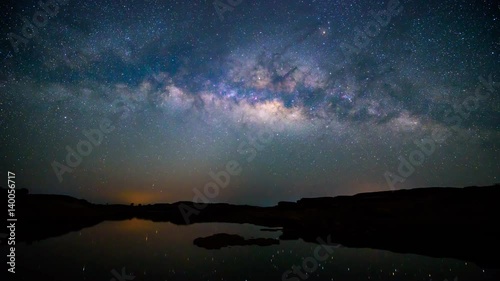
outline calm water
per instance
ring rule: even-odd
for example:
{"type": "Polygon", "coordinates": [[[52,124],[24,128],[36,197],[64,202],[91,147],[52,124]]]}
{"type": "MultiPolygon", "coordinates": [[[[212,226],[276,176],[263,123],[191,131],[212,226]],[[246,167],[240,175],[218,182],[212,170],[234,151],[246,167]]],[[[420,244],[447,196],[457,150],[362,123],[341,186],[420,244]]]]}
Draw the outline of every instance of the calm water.
{"type": "MultiPolygon", "coordinates": [[[[123,267],[126,273],[135,276],[134,281],[193,280],[282,280],[284,272],[291,269],[294,265],[302,268],[303,258],[313,257],[317,244],[300,241],[281,241],[279,245],[265,247],[251,246],[236,246],[219,250],[209,250],[195,246],[193,240],[199,237],[204,237],[218,233],[238,234],[248,239],[253,237],[278,238],[281,232],[273,232],[261,231],[262,227],[246,224],[205,223],[186,226],[179,226],[166,222],[156,222],[134,219],[125,221],[108,221],[93,227],[31,244],[22,244],[17,247],[18,256],[17,269],[18,273],[29,273],[43,280],[99,280],[106,281],[114,279],[112,269],[121,274],[123,267]]],[[[451,259],[432,258],[410,254],[399,254],[380,250],[341,248],[332,248],[333,253],[310,274],[308,280],[452,280],[456,277],[460,280],[494,280],[492,271],[482,269],[473,264],[451,259]]],[[[294,273],[283,280],[303,280],[294,273]]]]}

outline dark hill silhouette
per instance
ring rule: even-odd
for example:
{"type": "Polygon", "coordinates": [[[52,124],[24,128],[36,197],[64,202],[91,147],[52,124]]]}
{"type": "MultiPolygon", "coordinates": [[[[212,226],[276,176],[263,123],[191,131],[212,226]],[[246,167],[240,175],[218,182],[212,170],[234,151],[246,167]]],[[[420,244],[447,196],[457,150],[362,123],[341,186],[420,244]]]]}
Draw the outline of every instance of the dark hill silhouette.
{"type": "Polygon", "coordinates": [[[238,235],[232,234],[219,233],[208,237],[198,238],[193,241],[194,244],[200,247],[208,249],[220,249],[224,247],[239,246],[246,246],[250,245],[261,246],[265,246],[276,245],[280,243],[278,239],[264,238],[256,238],[246,239],[238,235]]]}
{"type": "MultiPolygon", "coordinates": [[[[282,234],[280,240],[302,239],[306,241],[316,243],[318,236],[326,240],[330,235],[333,243],[339,243],[346,247],[361,247],[381,249],[405,253],[412,253],[436,257],[449,257],[473,262],[484,267],[499,268],[500,232],[497,227],[500,206],[497,202],[500,197],[500,184],[495,186],[455,188],[427,188],[358,194],[353,196],[341,196],[330,198],[305,198],[295,202],[281,202],[275,207],[260,207],[225,204],[210,204],[198,214],[190,216],[190,223],[214,222],[247,223],[268,227],[282,227],[282,234]]],[[[17,240],[29,242],[53,237],[95,225],[106,220],[121,220],[137,218],[155,221],[166,221],[178,224],[187,224],[179,211],[181,203],[194,208],[193,202],[184,202],[138,206],[122,205],[100,205],[62,195],[33,195],[24,191],[16,193],[17,240]]],[[[254,243],[236,238],[235,244],[254,243]]],[[[204,239],[197,241],[208,242],[218,242],[204,239]]],[[[2,194],[6,197],[6,189],[2,189],[2,194]]]]}

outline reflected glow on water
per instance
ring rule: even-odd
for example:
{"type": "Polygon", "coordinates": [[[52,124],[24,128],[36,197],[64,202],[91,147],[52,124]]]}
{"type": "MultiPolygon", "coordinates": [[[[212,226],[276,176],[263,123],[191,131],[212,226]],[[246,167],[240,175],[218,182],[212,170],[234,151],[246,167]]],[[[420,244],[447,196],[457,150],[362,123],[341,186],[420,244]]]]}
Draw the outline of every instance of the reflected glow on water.
{"type": "MultiPolygon", "coordinates": [[[[28,245],[22,244],[18,246],[18,265],[17,272],[55,280],[100,280],[107,281],[113,278],[112,269],[121,272],[124,267],[127,274],[134,274],[134,281],[179,280],[283,280],[283,273],[295,265],[301,268],[303,259],[312,256],[317,244],[307,243],[300,240],[290,241],[280,241],[280,244],[265,247],[251,246],[238,246],[223,248],[219,250],[209,250],[195,246],[192,241],[199,237],[204,237],[219,233],[239,234],[245,238],[279,238],[281,232],[260,231],[263,227],[246,224],[209,223],[180,226],[169,223],[134,219],[122,221],[107,221],[96,226],[28,245]]],[[[319,262],[318,269],[309,274],[308,280],[443,280],[452,280],[456,277],[460,280],[479,280],[490,277],[492,272],[484,271],[473,264],[451,259],[432,258],[409,254],[401,254],[372,249],[332,248],[334,252],[325,262],[319,262]]],[[[284,280],[303,280],[297,274],[290,274],[284,280]]]]}

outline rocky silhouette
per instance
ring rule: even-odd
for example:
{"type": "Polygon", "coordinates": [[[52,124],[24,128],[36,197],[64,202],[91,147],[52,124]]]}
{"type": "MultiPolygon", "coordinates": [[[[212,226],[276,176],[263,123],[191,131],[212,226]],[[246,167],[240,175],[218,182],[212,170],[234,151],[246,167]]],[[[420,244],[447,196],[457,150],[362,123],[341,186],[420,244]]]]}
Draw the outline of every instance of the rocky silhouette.
{"type": "Polygon", "coordinates": [[[248,245],[263,246],[277,245],[280,243],[278,239],[264,238],[256,238],[246,239],[238,235],[232,234],[219,233],[208,237],[198,238],[193,241],[196,246],[208,249],[220,249],[224,247],[239,246],[250,246],[248,245]]]}
{"type": "MultiPolygon", "coordinates": [[[[412,253],[436,257],[447,257],[473,262],[483,267],[499,268],[500,232],[497,227],[500,205],[497,201],[500,196],[500,184],[492,186],[456,188],[427,188],[358,194],[353,196],[341,196],[330,198],[308,198],[293,202],[281,202],[272,207],[261,207],[224,204],[209,204],[197,214],[190,216],[188,223],[180,212],[180,206],[194,206],[194,202],[181,202],[170,204],[158,204],[137,206],[112,204],[108,205],[93,204],[83,200],[61,195],[28,194],[26,190],[16,192],[17,241],[31,242],[61,235],[95,225],[106,220],[123,220],[136,218],[160,222],[164,221],[179,224],[210,222],[248,223],[269,228],[281,228],[280,240],[302,239],[306,241],[316,243],[318,237],[325,239],[330,235],[333,242],[348,247],[362,247],[388,250],[403,253],[412,253]]],[[[239,245],[267,245],[276,241],[254,239],[246,240],[242,237],[225,234],[219,234],[214,236],[196,239],[196,245],[211,249],[239,245]]],[[[1,190],[6,199],[6,189],[1,190]]]]}

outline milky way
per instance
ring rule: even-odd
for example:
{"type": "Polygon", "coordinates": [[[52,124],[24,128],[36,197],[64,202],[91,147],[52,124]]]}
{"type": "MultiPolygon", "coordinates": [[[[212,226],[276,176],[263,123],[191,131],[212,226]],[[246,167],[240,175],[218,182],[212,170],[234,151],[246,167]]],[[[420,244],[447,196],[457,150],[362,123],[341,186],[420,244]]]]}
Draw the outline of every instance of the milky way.
{"type": "Polygon", "coordinates": [[[211,201],[271,205],[283,200],[425,186],[453,186],[482,185],[500,182],[499,146],[499,97],[500,9],[494,1],[240,1],[222,1],[223,7],[211,1],[60,1],[56,6],[40,7],[35,0],[2,3],[2,33],[0,83],[2,171],[16,171],[18,182],[34,192],[67,194],[99,202],[169,202],[193,199],[193,189],[200,189],[213,178],[208,174],[223,170],[229,160],[238,162],[242,171],[211,201]],[[84,134],[100,128],[102,120],[108,120],[112,129],[92,145],[91,151],[71,167],[67,161],[68,147],[77,154],[80,140],[91,142],[84,134]],[[425,148],[418,147],[438,133],[446,137],[425,148]],[[257,136],[264,132],[271,135],[271,140],[263,144],[257,136]],[[25,28],[26,23],[38,25],[36,32],[25,28]],[[46,18],[33,16],[40,11],[51,15],[46,18]]]}

